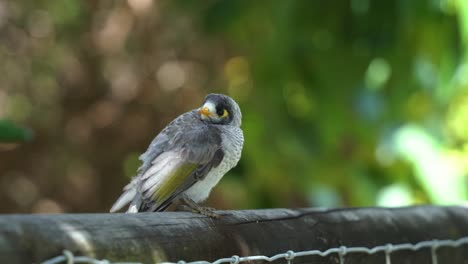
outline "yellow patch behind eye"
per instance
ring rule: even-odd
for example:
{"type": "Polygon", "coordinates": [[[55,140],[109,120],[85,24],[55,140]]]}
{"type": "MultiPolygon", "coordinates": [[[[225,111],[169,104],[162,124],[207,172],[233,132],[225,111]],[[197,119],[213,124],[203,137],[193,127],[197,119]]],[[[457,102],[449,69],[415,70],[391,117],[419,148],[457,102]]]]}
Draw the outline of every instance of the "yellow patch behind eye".
{"type": "Polygon", "coordinates": [[[224,118],[228,116],[229,114],[229,113],[225,108],[221,117],[222,118],[224,118]]]}

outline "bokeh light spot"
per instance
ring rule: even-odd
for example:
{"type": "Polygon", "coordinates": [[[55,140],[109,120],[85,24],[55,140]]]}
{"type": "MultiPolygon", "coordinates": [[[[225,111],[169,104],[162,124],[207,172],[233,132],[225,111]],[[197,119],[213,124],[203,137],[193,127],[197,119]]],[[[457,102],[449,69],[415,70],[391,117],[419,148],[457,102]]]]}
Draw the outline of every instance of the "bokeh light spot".
{"type": "Polygon", "coordinates": [[[99,49],[104,53],[113,53],[122,49],[124,45],[130,30],[133,25],[133,17],[127,9],[119,8],[114,10],[107,16],[102,16],[106,18],[105,19],[104,23],[96,26],[94,37],[94,41],[99,49]]]}
{"type": "Polygon", "coordinates": [[[138,79],[135,73],[129,70],[127,71],[120,71],[120,74],[116,74],[115,78],[111,82],[112,95],[118,100],[124,102],[129,101],[135,98],[138,93],[138,79]]]}
{"type": "Polygon", "coordinates": [[[426,58],[422,57],[420,57],[415,60],[414,65],[414,73],[416,78],[422,86],[423,88],[430,89],[434,88],[437,84],[438,82],[437,71],[434,64],[426,58]]]}
{"type": "Polygon", "coordinates": [[[173,61],[168,61],[161,65],[157,71],[156,76],[161,89],[167,92],[175,91],[183,86],[186,80],[186,74],[179,62],[173,61]]]}
{"type": "Polygon", "coordinates": [[[391,75],[392,70],[390,65],[386,59],[380,58],[374,58],[370,63],[367,69],[365,76],[365,81],[366,87],[372,90],[376,90],[382,88],[389,79],[391,75]]]}
{"type": "Polygon", "coordinates": [[[99,128],[102,128],[110,125],[116,120],[120,113],[119,105],[111,101],[107,100],[103,100],[98,102],[91,107],[88,113],[88,118],[91,119],[94,125],[99,128]]]}
{"type": "Polygon", "coordinates": [[[343,204],[342,198],[341,198],[339,193],[333,187],[321,184],[316,186],[310,191],[308,198],[309,202],[312,206],[320,206],[332,208],[342,206],[343,204]]]}
{"type": "Polygon", "coordinates": [[[410,189],[408,186],[401,184],[396,183],[385,187],[381,189],[377,195],[377,202],[376,202],[378,206],[391,207],[408,206],[414,203],[413,201],[410,189]]]}
{"type": "Polygon", "coordinates": [[[9,10],[9,6],[8,6],[6,1],[1,1],[0,4],[0,27],[1,27],[6,23],[4,22],[8,21],[9,16],[9,12],[11,12],[11,10],[9,10]]]}
{"type": "Polygon", "coordinates": [[[64,210],[60,204],[56,201],[49,199],[45,199],[45,198],[37,201],[34,206],[31,213],[44,214],[56,213],[56,214],[65,212],[64,211],[64,210]]]}
{"type": "Polygon", "coordinates": [[[468,85],[468,65],[467,63],[463,63],[458,66],[454,78],[458,81],[461,86],[463,86],[467,87],[468,85]]]}
{"type": "Polygon", "coordinates": [[[148,12],[151,8],[153,4],[153,0],[127,0],[128,4],[136,14],[142,14],[148,12]]]}
{"type": "Polygon", "coordinates": [[[17,205],[24,208],[30,205],[33,201],[37,199],[39,192],[36,185],[29,179],[21,174],[17,173],[10,173],[5,179],[3,184],[4,186],[4,190],[8,197],[14,201],[17,205]]]}
{"type": "Polygon", "coordinates": [[[442,204],[450,204],[457,203],[463,200],[467,191],[467,187],[462,177],[463,173],[463,166],[453,161],[441,147],[441,143],[423,128],[413,124],[409,124],[400,128],[395,132],[394,141],[397,153],[405,159],[409,161],[414,165],[416,178],[425,189],[433,201],[442,204]]]}
{"type": "Polygon", "coordinates": [[[376,147],[375,152],[375,157],[379,164],[386,167],[391,166],[395,161],[395,152],[390,143],[388,142],[382,142],[376,147]]]}

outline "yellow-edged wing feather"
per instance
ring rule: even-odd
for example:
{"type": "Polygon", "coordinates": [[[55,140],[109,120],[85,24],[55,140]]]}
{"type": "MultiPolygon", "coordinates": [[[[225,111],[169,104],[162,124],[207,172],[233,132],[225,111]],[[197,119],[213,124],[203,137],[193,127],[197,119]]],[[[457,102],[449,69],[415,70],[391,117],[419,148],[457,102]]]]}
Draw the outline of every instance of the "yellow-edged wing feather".
{"type": "Polygon", "coordinates": [[[154,205],[159,206],[170,198],[173,193],[178,190],[188,182],[190,182],[189,177],[194,173],[198,166],[197,164],[189,163],[180,163],[180,165],[178,166],[168,175],[166,180],[160,184],[161,185],[157,188],[152,196],[152,198],[156,204],[154,205]]]}

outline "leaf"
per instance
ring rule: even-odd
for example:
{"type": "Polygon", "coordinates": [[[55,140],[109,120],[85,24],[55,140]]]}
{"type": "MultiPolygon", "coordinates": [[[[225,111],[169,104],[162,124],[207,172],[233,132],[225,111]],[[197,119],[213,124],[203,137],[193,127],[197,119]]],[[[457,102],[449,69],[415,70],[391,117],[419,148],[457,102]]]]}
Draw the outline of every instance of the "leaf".
{"type": "Polygon", "coordinates": [[[31,130],[25,128],[21,128],[17,126],[12,122],[8,120],[0,120],[0,143],[11,143],[28,141],[32,139],[33,138],[33,134],[31,130]]]}

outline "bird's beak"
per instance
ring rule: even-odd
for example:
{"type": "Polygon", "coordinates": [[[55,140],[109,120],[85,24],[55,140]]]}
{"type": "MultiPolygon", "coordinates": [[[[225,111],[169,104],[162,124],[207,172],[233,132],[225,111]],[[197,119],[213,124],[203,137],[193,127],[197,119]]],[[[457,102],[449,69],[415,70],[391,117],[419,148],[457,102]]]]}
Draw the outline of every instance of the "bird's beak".
{"type": "Polygon", "coordinates": [[[209,109],[209,108],[205,106],[205,107],[200,108],[198,112],[200,114],[205,117],[212,117],[213,115],[213,114],[209,109]]]}

